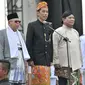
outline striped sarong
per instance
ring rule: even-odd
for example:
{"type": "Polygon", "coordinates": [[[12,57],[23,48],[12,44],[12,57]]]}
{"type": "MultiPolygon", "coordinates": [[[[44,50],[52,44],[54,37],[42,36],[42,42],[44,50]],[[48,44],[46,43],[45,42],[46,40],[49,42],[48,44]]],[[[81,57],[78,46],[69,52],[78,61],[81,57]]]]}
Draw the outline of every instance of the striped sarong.
{"type": "Polygon", "coordinates": [[[10,82],[15,83],[26,83],[25,80],[26,80],[25,77],[25,67],[23,58],[22,54],[22,50],[20,50],[18,51],[19,55],[17,59],[17,62],[15,63],[17,63],[15,68],[10,70],[9,77],[10,82]]]}

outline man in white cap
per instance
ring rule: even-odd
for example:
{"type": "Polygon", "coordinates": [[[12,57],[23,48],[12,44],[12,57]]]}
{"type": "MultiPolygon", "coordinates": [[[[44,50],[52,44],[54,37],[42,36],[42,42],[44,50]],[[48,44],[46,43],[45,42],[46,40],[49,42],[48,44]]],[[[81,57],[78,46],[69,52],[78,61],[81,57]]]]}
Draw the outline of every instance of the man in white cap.
{"type": "Polygon", "coordinates": [[[10,61],[11,65],[10,73],[9,75],[9,79],[12,83],[12,85],[21,85],[22,83],[26,83],[25,80],[26,76],[25,78],[25,63],[28,62],[26,61],[30,59],[30,57],[28,53],[27,49],[25,45],[25,43],[21,34],[18,30],[18,29],[20,25],[20,21],[18,17],[17,13],[13,13],[11,14],[10,14],[7,16],[8,20],[8,28],[0,31],[0,59],[6,59],[10,61]]]}

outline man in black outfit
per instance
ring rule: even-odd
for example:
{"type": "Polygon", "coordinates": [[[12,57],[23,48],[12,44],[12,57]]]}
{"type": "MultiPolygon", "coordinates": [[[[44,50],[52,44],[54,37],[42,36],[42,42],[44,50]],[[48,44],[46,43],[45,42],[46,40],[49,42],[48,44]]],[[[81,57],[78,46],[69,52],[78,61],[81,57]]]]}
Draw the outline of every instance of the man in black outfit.
{"type": "Polygon", "coordinates": [[[34,65],[37,65],[50,66],[50,65],[52,61],[52,55],[53,51],[52,46],[52,33],[53,31],[47,26],[43,23],[48,17],[48,8],[47,3],[43,1],[44,2],[40,2],[37,7],[37,13],[38,19],[35,21],[28,24],[26,39],[26,45],[29,53],[31,57],[31,61],[32,65],[34,62],[34,65]]]}

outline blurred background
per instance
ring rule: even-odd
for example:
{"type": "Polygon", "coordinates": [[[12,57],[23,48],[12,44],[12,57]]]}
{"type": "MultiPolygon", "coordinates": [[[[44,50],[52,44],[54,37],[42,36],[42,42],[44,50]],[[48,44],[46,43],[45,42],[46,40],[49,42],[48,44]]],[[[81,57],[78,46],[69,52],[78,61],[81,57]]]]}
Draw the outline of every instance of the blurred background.
{"type": "Polygon", "coordinates": [[[1,10],[0,17],[0,29],[3,29],[7,27],[7,14],[14,13],[12,12],[17,12],[17,15],[18,13],[20,20],[21,18],[21,25],[19,29],[20,31],[24,33],[24,35],[26,35],[27,27],[28,23],[33,21],[37,19],[36,14],[36,6],[39,1],[46,1],[48,3],[49,11],[49,16],[47,20],[48,21],[53,23],[53,28],[55,29],[60,26],[62,25],[61,20],[62,13],[67,10],[71,10],[74,15],[76,19],[74,27],[79,33],[80,35],[85,34],[85,9],[84,11],[85,5],[85,0],[1,0],[0,5],[0,12],[1,10]]]}

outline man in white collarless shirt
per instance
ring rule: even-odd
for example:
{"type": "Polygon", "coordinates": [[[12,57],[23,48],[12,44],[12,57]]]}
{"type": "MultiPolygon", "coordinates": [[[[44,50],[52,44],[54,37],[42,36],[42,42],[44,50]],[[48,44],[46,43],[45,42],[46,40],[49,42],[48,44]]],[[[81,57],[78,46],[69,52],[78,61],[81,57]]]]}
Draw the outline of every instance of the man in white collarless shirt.
{"type": "MultiPolygon", "coordinates": [[[[72,76],[72,74],[73,74],[75,73],[78,74],[78,71],[81,67],[82,66],[82,57],[81,57],[80,40],[79,40],[79,33],[73,28],[74,22],[75,22],[75,18],[72,12],[71,11],[65,11],[62,16],[62,22],[63,22],[63,25],[55,30],[53,34],[53,62],[55,64],[56,72],[58,72],[58,73],[55,74],[59,77],[59,85],[67,85],[67,80],[69,76],[68,73],[69,74],[70,71],[70,76],[72,76]],[[66,44],[66,42],[65,42],[64,37],[65,37],[66,39],[68,38],[70,40],[67,42],[68,43],[68,45],[66,44]],[[58,68],[61,68],[61,71],[59,70],[59,72],[57,71],[58,70],[58,68]],[[58,33],[60,33],[62,35],[61,37],[58,33]],[[68,66],[68,63],[69,63],[69,66],[68,66]],[[56,32],[58,32],[57,34],[56,32]],[[64,36],[63,38],[62,36],[64,36]],[[68,71],[69,68],[69,71],[68,71]],[[57,31],[55,32],[55,31],[57,31]],[[68,59],[70,59],[68,60],[68,59]]],[[[72,82],[69,82],[69,83],[72,83],[72,82]]],[[[78,75],[77,75],[78,78],[78,75]]],[[[72,84],[69,84],[72,85],[72,84]]],[[[72,77],[72,78],[74,78],[72,77]]]]}

